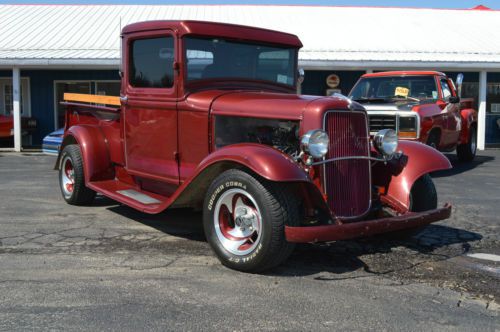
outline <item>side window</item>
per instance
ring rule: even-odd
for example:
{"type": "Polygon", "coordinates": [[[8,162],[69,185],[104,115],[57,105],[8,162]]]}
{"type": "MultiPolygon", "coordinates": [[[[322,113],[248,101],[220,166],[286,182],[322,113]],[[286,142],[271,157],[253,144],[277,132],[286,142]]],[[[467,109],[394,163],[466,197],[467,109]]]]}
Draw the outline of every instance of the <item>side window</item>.
{"type": "Polygon", "coordinates": [[[158,38],[140,39],[132,41],[129,52],[129,84],[134,87],[157,88],[168,88],[173,86],[173,82],[174,42],[173,37],[156,37],[158,38]]]}
{"type": "Polygon", "coordinates": [[[442,92],[443,98],[445,100],[446,100],[452,95],[451,90],[446,79],[442,79],[440,80],[442,92]]]}

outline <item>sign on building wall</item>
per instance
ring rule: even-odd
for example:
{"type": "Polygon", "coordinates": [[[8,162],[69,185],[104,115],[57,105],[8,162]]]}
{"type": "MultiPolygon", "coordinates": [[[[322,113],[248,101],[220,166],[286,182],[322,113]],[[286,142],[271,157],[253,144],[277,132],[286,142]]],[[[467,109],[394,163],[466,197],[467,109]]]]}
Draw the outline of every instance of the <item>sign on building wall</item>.
{"type": "Polygon", "coordinates": [[[328,87],[333,89],[338,87],[340,83],[340,78],[338,75],[334,74],[329,74],[326,79],[326,83],[328,87]]]}

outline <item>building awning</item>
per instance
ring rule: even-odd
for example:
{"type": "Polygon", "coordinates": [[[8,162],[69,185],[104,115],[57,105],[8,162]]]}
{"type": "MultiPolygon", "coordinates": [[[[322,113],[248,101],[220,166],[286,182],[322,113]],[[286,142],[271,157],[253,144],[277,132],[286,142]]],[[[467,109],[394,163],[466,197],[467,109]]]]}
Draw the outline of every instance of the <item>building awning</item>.
{"type": "Polygon", "coordinates": [[[18,65],[23,66],[119,66],[120,28],[131,23],[149,20],[185,19],[224,22],[254,26],[288,32],[298,35],[304,44],[300,54],[301,63],[320,66],[334,64],[353,65],[362,63],[372,65],[400,64],[445,65],[449,67],[489,68],[500,70],[500,39],[496,37],[500,28],[500,11],[478,8],[467,10],[361,7],[253,5],[0,5],[0,66],[18,65]]]}

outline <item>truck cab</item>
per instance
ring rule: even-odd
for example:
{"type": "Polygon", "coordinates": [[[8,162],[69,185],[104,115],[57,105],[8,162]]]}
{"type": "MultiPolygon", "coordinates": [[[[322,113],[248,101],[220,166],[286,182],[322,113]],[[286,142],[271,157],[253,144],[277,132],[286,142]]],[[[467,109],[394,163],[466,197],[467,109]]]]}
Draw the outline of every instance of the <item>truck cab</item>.
{"type": "Polygon", "coordinates": [[[415,142],[398,142],[395,130],[383,129],[370,138],[366,111],[363,106],[343,96],[330,97],[296,95],[298,79],[297,60],[301,43],[296,35],[244,26],[198,21],[154,21],[128,25],[122,32],[121,96],[65,95],[66,108],[64,138],[55,168],[59,170],[61,194],[68,204],[90,205],[97,192],[143,212],[157,214],[168,208],[189,207],[202,210],[205,234],[213,250],[224,265],[242,271],[262,271],[279,265],[291,254],[295,243],[333,241],[421,227],[449,217],[452,206],[437,207],[437,194],[428,172],[451,167],[449,162],[439,151],[415,142]]]}
{"type": "Polygon", "coordinates": [[[397,131],[399,139],[419,141],[444,152],[457,151],[458,158],[463,161],[472,161],[476,153],[477,125],[477,111],[472,108],[473,99],[461,98],[459,91],[461,87],[461,82],[457,85],[443,73],[432,71],[393,71],[365,74],[359,79],[349,94],[351,99],[363,104],[369,115],[370,130],[372,134],[383,128],[390,128],[397,131]]]}

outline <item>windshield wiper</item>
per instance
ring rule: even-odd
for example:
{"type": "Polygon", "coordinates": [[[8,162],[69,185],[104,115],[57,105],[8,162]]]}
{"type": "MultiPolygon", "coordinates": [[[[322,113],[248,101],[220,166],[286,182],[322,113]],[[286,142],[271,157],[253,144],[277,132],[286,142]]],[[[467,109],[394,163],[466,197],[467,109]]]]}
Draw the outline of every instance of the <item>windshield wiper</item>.
{"type": "Polygon", "coordinates": [[[353,99],[351,100],[361,103],[386,103],[390,102],[390,99],[382,98],[374,98],[360,97],[362,98],[353,99]]]}
{"type": "Polygon", "coordinates": [[[391,99],[395,100],[393,99],[402,100],[412,100],[418,102],[422,101],[421,100],[417,98],[409,96],[395,96],[391,98],[391,99]]]}

